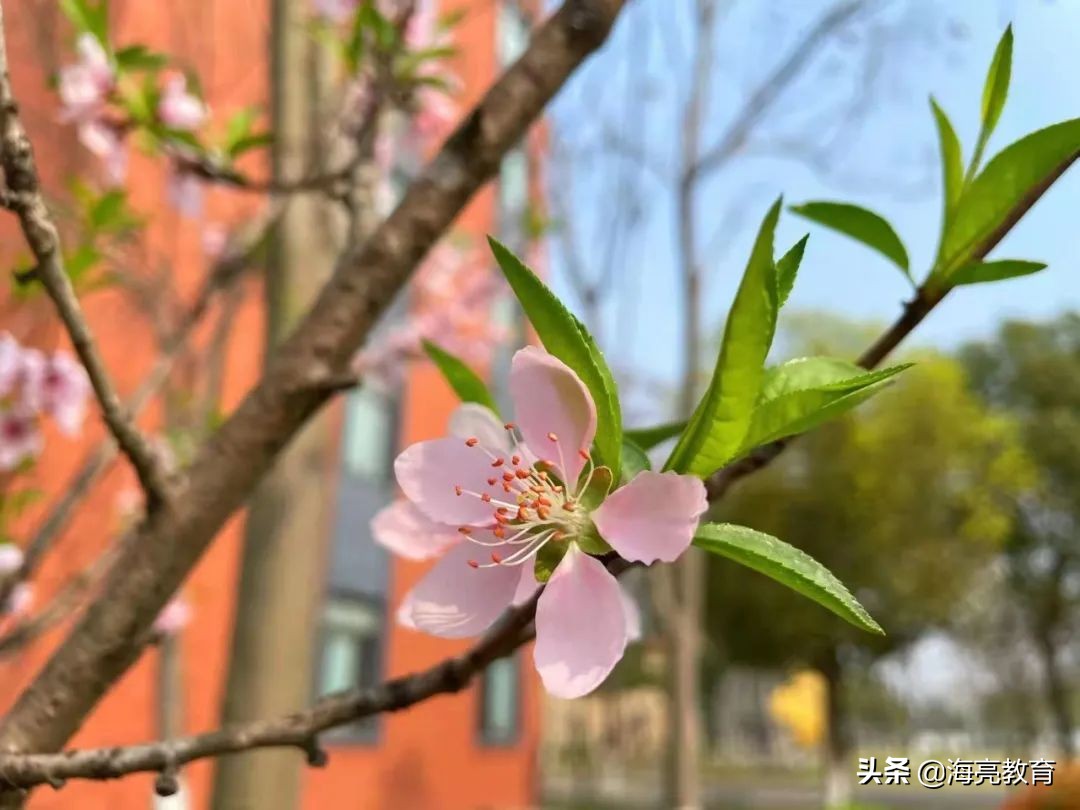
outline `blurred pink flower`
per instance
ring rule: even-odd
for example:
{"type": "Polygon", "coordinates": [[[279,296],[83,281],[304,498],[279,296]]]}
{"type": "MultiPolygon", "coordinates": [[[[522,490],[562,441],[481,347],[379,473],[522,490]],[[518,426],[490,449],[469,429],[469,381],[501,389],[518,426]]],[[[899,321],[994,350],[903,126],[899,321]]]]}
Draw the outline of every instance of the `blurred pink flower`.
{"type": "MultiPolygon", "coordinates": [[[[557,697],[576,698],[596,689],[621,658],[628,640],[640,632],[640,620],[614,577],[599,560],[585,552],[581,545],[596,532],[626,560],[646,563],[675,561],[689,546],[707,503],[703,481],[692,476],[644,471],[608,495],[589,489],[597,473],[589,452],[596,431],[596,410],[590,393],[572,369],[542,349],[528,347],[517,352],[512,360],[509,387],[518,423],[500,427],[494,414],[478,406],[466,406],[454,429],[459,435],[411,445],[395,461],[395,476],[405,496],[429,522],[457,529],[460,537],[407,596],[398,614],[407,626],[439,636],[454,638],[477,635],[487,629],[508,606],[530,596],[538,586],[533,574],[535,556],[546,547],[562,555],[537,603],[534,660],[546,690],[557,697]],[[473,434],[462,440],[460,433],[472,421],[473,434]],[[603,498],[598,505],[584,495],[603,498]]],[[[419,527],[423,542],[432,541],[431,527],[419,527]]]]}
{"type": "Polygon", "coordinates": [[[222,255],[227,247],[229,234],[227,229],[222,223],[209,223],[203,226],[201,236],[201,245],[204,255],[212,261],[217,261],[222,255]]]}
{"type": "Polygon", "coordinates": [[[355,11],[359,4],[359,0],[313,0],[314,9],[316,14],[330,22],[337,24],[343,22],[355,11]]]}
{"type": "Polygon", "coordinates": [[[126,143],[118,130],[106,121],[90,120],[79,124],[77,132],[79,140],[85,148],[101,160],[105,173],[107,183],[112,186],[117,186],[123,183],[126,176],[128,160],[128,151],[126,143]]]}
{"type": "Polygon", "coordinates": [[[208,118],[208,109],[203,101],[188,90],[186,76],[178,72],[174,72],[166,77],[163,90],[157,108],[158,118],[170,129],[182,131],[192,131],[198,129],[208,118]]]}
{"type": "Polygon", "coordinates": [[[10,617],[23,617],[29,612],[33,604],[35,595],[35,590],[32,584],[25,582],[20,582],[13,587],[7,603],[2,611],[10,617]]]}
{"type": "Polygon", "coordinates": [[[42,451],[43,440],[34,414],[19,403],[0,412],[0,472],[9,472],[15,469],[26,460],[34,458],[42,451]]]}
{"type": "Polygon", "coordinates": [[[100,115],[115,85],[115,73],[107,55],[97,38],[90,34],[82,33],[75,44],[80,61],[60,68],[57,87],[61,102],[61,120],[83,122],[100,115]]]}
{"type": "Polygon", "coordinates": [[[181,596],[176,596],[162,610],[154,622],[153,629],[157,632],[164,635],[175,635],[185,628],[190,622],[192,615],[192,609],[186,600],[181,596]]]}
{"type": "Polygon", "coordinates": [[[21,380],[23,369],[23,349],[10,333],[4,332],[0,334],[0,398],[6,397],[18,385],[21,380]]]}
{"type": "Polygon", "coordinates": [[[28,350],[24,400],[35,410],[41,411],[53,417],[62,432],[69,436],[77,435],[83,424],[91,388],[89,379],[83,366],[67,353],[57,352],[47,357],[33,350],[28,350]]]}
{"type": "Polygon", "coordinates": [[[19,570],[22,566],[24,558],[23,551],[13,543],[7,542],[0,544],[0,575],[7,575],[19,570]]]}
{"type": "Polygon", "coordinates": [[[203,188],[202,181],[193,173],[186,170],[174,161],[167,182],[167,193],[169,201],[181,215],[193,219],[199,217],[202,212],[203,200],[203,188]]]}
{"type": "Polygon", "coordinates": [[[393,386],[399,382],[407,361],[422,357],[422,341],[429,340],[473,365],[487,365],[496,345],[507,338],[506,329],[493,321],[492,308],[503,288],[501,280],[478,252],[461,250],[444,242],[434,248],[418,273],[413,289],[413,304],[407,320],[394,328],[359,354],[355,365],[358,372],[381,386],[393,386]]]}

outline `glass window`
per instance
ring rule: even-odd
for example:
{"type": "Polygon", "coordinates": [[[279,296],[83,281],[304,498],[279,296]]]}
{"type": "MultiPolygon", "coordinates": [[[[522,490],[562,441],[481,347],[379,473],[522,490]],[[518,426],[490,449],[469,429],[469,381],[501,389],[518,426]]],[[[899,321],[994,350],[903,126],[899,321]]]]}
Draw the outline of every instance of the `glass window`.
{"type": "Polygon", "coordinates": [[[506,1],[500,5],[497,29],[497,50],[501,65],[507,65],[514,61],[526,50],[530,37],[530,28],[529,23],[522,11],[511,2],[506,1]]]}
{"type": "Polygon", "coordinates": [[[483,743],[489,745],[511,745],[517,741],[519,729],[520,701],[520,676],[518,659],[516,655],[494,661],[484,672],[480,687],[480,736],[483,743]]]}
{"type": "MultiPolygon", "coordinates": [[[[318,696],[355,688],[368,688],[377,685],[380,677],[381,643],[384,615],[381,604],[363,598],[337,595],[328,598],[323,615],[322,650],[318,676],[318,696]]],[[[374,718],[364,718],[351,726],[342,728],[330,733],[330,738],[372,739],[377,728],[374,718]]]]}
{"type": "Polygon", "coordinates": [[[367,386],[363,386],[349,394],[346,403],[344,460],[346,472],[350,475],[377,482],[388,478],[389,462],[393,450],[394,426],[393,411],[385,395],[367,386]]]}

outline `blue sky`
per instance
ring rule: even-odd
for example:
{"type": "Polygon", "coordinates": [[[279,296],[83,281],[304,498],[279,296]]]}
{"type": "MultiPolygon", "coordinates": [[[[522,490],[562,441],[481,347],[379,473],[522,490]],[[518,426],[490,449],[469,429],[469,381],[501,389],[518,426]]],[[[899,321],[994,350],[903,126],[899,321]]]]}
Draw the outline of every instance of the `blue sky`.
{"type": "MultiPolygon", "coordinates": [[[[932,92],[951,117],[969,156],[975,138],[985,69],[1004,26],[1011,21],[1016,34],[1011,92],[988,155],[1030,131],[1080,115],[1079,3],[1062,0],[880,0],[873,14],[850,26],[859,37],[879,28],[888,32],[881,44],[860,49],[844,37],[823,52],[804,78],[781,99],[773,131],[803,134],[821,129],[798,123],[831,108],[823,99],[843,99],[865,68],[873,50],[882,74],[860,126],[845,132],[827,177],[798,161],[746,155],[701,186],[697,208],[704,243],[729,211],[738,212],[738,223],[701,252],[709,274],[704,304],[711,327],[719,329],[762,213],[779,193],[792,203],[813,199],[841,199],[864,205],[886,216],[905,240],[917,278],[924,273],[936,245],[940,208],[936,138],[927,100],[932,92]]],[[[948,347],[989,334],[1007,317],[1045,318],[1080,305],[1080,171],[1075,169],[1056,184],[992,256],[1041,260],[1051,267],[1034,277],[958,290],[920,327],[916,342],[948,347]]],[[[636,0],[637,22],[624,18],[608,47],[577,77],[555,105],[556,130],[572,141],[609,113],[608,97],[619,95],[620,72],[630,60],[645,65],[640,122],[623,133],[659,163],[671,163],[677,143],[679,96],[684,93],[692,54],[688,31],[675,21],[666,35],[658,34],[653,15],[689,5],[690,0],[636,0]]],[[[641,368],[662,381],[675,380],[680,315],[674,290],[675,230],[672,183],[648,179],[643,184],[649,211],[632,249],[618,268],[622,291],[608,307],[603,343],[617,365],[641,368]]],[[[855,318],[885,322],[895,317],[911,288],[888,261],[848,240],[785,213],[778,230],[778,250],[808,231],[813,235],[788,309],[825,309],[855,318]]],[[[781,7],[741,0],[716,28],[717,58],[705,143],[714,141],[740,100],[774,65],[795,39],[834,4],[828,0],[790,0],[781,7]]],[[[595,171],[573,199],[572,213],[585,235],[612,203],[595,171]]],[[[555,250],[555,285],[573,304],[555,250]]]]}

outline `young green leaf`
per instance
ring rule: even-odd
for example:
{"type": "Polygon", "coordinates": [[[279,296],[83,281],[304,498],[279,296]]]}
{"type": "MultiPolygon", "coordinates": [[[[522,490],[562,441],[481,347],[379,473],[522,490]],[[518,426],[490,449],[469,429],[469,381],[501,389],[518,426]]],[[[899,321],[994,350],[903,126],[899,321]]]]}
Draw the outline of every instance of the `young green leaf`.
{"type": "Polygon", "coordinates": [[[667,462],[665,469],[707,477],[737,453],[749,426],[750,418],[764,376],[764,364],[774,335],[778,308],[776,270],[773,260],[774,234],[782,203],[779,199],[769,210],[762,223],[727,321],[717,363],[709,386],[667,462]]]}
{"type": "Polygon", "coordinates": [[[484,406],[498,414],[498,408],[487,386],[481,378],[461,360],[433,343],[426,340],[422,344],[424,350],[462,402],[473,402],[484,406]]]}
{"type": "Polygon", "coordinates": [[[792,212],[851,237],[882,254],[898,266],[910,280],[909,260],[905,246],[891,225],[881,216],[864,208],[850,204],[824,201],[818,201],[790,207],[792,212]]]}
{"type": "Polygon", "coordinates": [[[984,86],[981,109],[982,127],[979,138],[982,144],[988,141],[999,120],[1005,104],[1010,84],[1013,46],[1013,34],[1011,25],[1009,25],[1000,39],[994,53],[984,86]]]}
{"type": "Polygon", "coordinates": [[[547,351],[564,362],[578,374],[592,395],[597,409],[597,428],[595,440],[598,464],[609,466],[618,481],[622,446],[621,412],[615,380],[601,352],[586,328],[561,302],[541,280],[508,249],[490,236],[489,243],[497,262],[529,320],[547,351]]]}
{"type": "Polygon", "coordinates": [[[165,55],[153,51],[141,44],[136,44],[119,49],[115,55],[117,66],[121,71],[128,70],[159,70],[167,65],[168,59],[165,55]]]}
{"type": "Polygon", "coordinates": [[[761,445],[789,436],[805,432],[852,409],[880,391],[899,373],[909,366],[905,365],[869,372],[846,361],[830,358],[803,358],[768,370],[761,396],[753,413],[750,426],[739,453],[746,453],[761,445]]]}
{"type": "Polygon", "coordinates": [[[687,424],[686,420],[666,423],[651,427],[625,430],[624,437],[645,450],[649,450],[667,440],[676,437],[684,431],[687,424]]]}
{"type": "Polygon", "coordinates": [[[643,448],[624,434],[623,442],[622,463],[622,474],[624,482],[628,482],[642,471],[651,470],[651,463],[647,454],[643,448]]]}
{"type": "Polygon", "coordinates": [[[108,11],[107,0],[100,0],[96,4],[92,4],[87,0],[60,0],[60,8],[80,33],[90,33],[108,51],[108,11]]]}
{"type": "Polygon", "coordinates": [[[706,551],[732,560],[767,576],[816,602],[851,624],[865,631],[884,635],[884,631],[840,581],[826,568],[804,552],[771,536],[742,526],[710,523],[700,526],[693,544],[706,551]]]}
{"type": "Polygon", "coordinates": [[[785,254],[776,262],[776,270],[778,290],[778,308],[782,308],[786,302],[793,288],[797,273],[802,261],[809,235],[808,233],[801,239],[785,254]]]}
{"type": "Polygon", "coordinates": [[[947,280],[951,274],[974,258],[979,259],[1026,213],[1035,196],[1057,179],[1080,155],[1080,119],[1072,119],[1030,134],[1009,146],[994,157],[966,189],[960,199],[951,225],[944,240],[939,261],[933,275],[947,280]]]}
{"type": "Polygon", "coordinates": [[[995,260],[984,262],[976,262],[965,266],[956,271],[950,278],[951,283],[958,285],[967,284],[973,284],[1003,280],[1032,274],[1046,268],[1045,263],[1021,260],[995,260]]]}
{"type": "Polygon", "coordinates": [[[932,96],[930,102],[937,128],[942,169],[943,197],[943,214],[942,235],[943,239],[963,190],[964,178],[962,147],[954,128],[945,112],[940,107],[932,96]]]}

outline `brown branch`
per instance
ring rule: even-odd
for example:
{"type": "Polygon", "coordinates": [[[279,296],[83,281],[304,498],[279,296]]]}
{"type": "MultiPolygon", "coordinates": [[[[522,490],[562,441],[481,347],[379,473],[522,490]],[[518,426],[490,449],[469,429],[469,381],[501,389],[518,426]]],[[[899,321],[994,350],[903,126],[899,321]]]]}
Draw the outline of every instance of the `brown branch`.
{"type": "MultiPolygon", "coordinates": [[[[166,380],[175,362],[187,345],[191,335],[202,320],[217,294],[233,287],[264,243],[270,231],[279,219],[282,206],[274,206],[268,213],[239,236],[236,244],[230,244],[215,263],[180,322],[165,342],[152,368],[125,406],[133,416],[138,416],[166,380]]],[[[15,586],[32,577],[42,558],[67,526],[75,510],[85,499],[98,479],[109,467],[116,455],[117,447],[114,441],[107,439],[86,456],[61,497],[53,506],[25,547],[23,562],[19,569],[0,579],[0,604],[5,604],[15,586]]]]}
{"type": "Polygon", "coordinates": [[[199,759],[267,747],[295,747],[307,753],[310,759],[321,759],[316,740],[319,733],[375,714],[402,710],[439,694],[457,693],[467,687],[475,676],[495,660],[510,654],[533,637],[531,623],[538,595],[527,603],[510,611],[486,638],[462,655],[447,660],[423,672],[394,679],[369,689],[355,689],[321,698],[310,709],[281,718],[230,727],[211,732],[165,742],[37,755],[0,755],[0,786],[24,789],[43,784],[62,785],[63,780],[75,778],[103,780],[143,771],[162,771],[199,759]]]}
{"type": "MultiPolygon", "coordinates": [[[[0,160],[9,193],[8,201],[19,219],[24,235],[37,263],[34,274],[42,283],[53,302],[90,380],[108,429],[131,462],[150,501],[156,503],[164,500],[169,490],[167,476],[149,441],[137,428],[123,406],[107,371],[64,266],[58,232],[43,199],[32,147],[21,121],[11,85],[4,38],[0,35],[0,160]]],[[[4,22],[0,9],[0,28],[4,22]]]]}
{"type": "Polygon", "coordinates": [[[144,632],[230,516],[243,504],[264,472],[300,427],[332,396],[325,382],[339,375],[418,263],[478,189],[495,174],[505,153],[521,140],[528,126],[576,68],[605,38],[624,0],[568,0],[535,33],[523,56],[500,78],[411,185],[396,209],[363,244],[347,251],[311,311],[272,359],[264,377],[201,450],[179,481],[178,491],[165,507],[151,512],[128,539],[102,590],[32,684],[20,696],[0,727],[0,747],[8,751],[50,751],[62,746],[109,687],[138,657],[144,632]]]}

